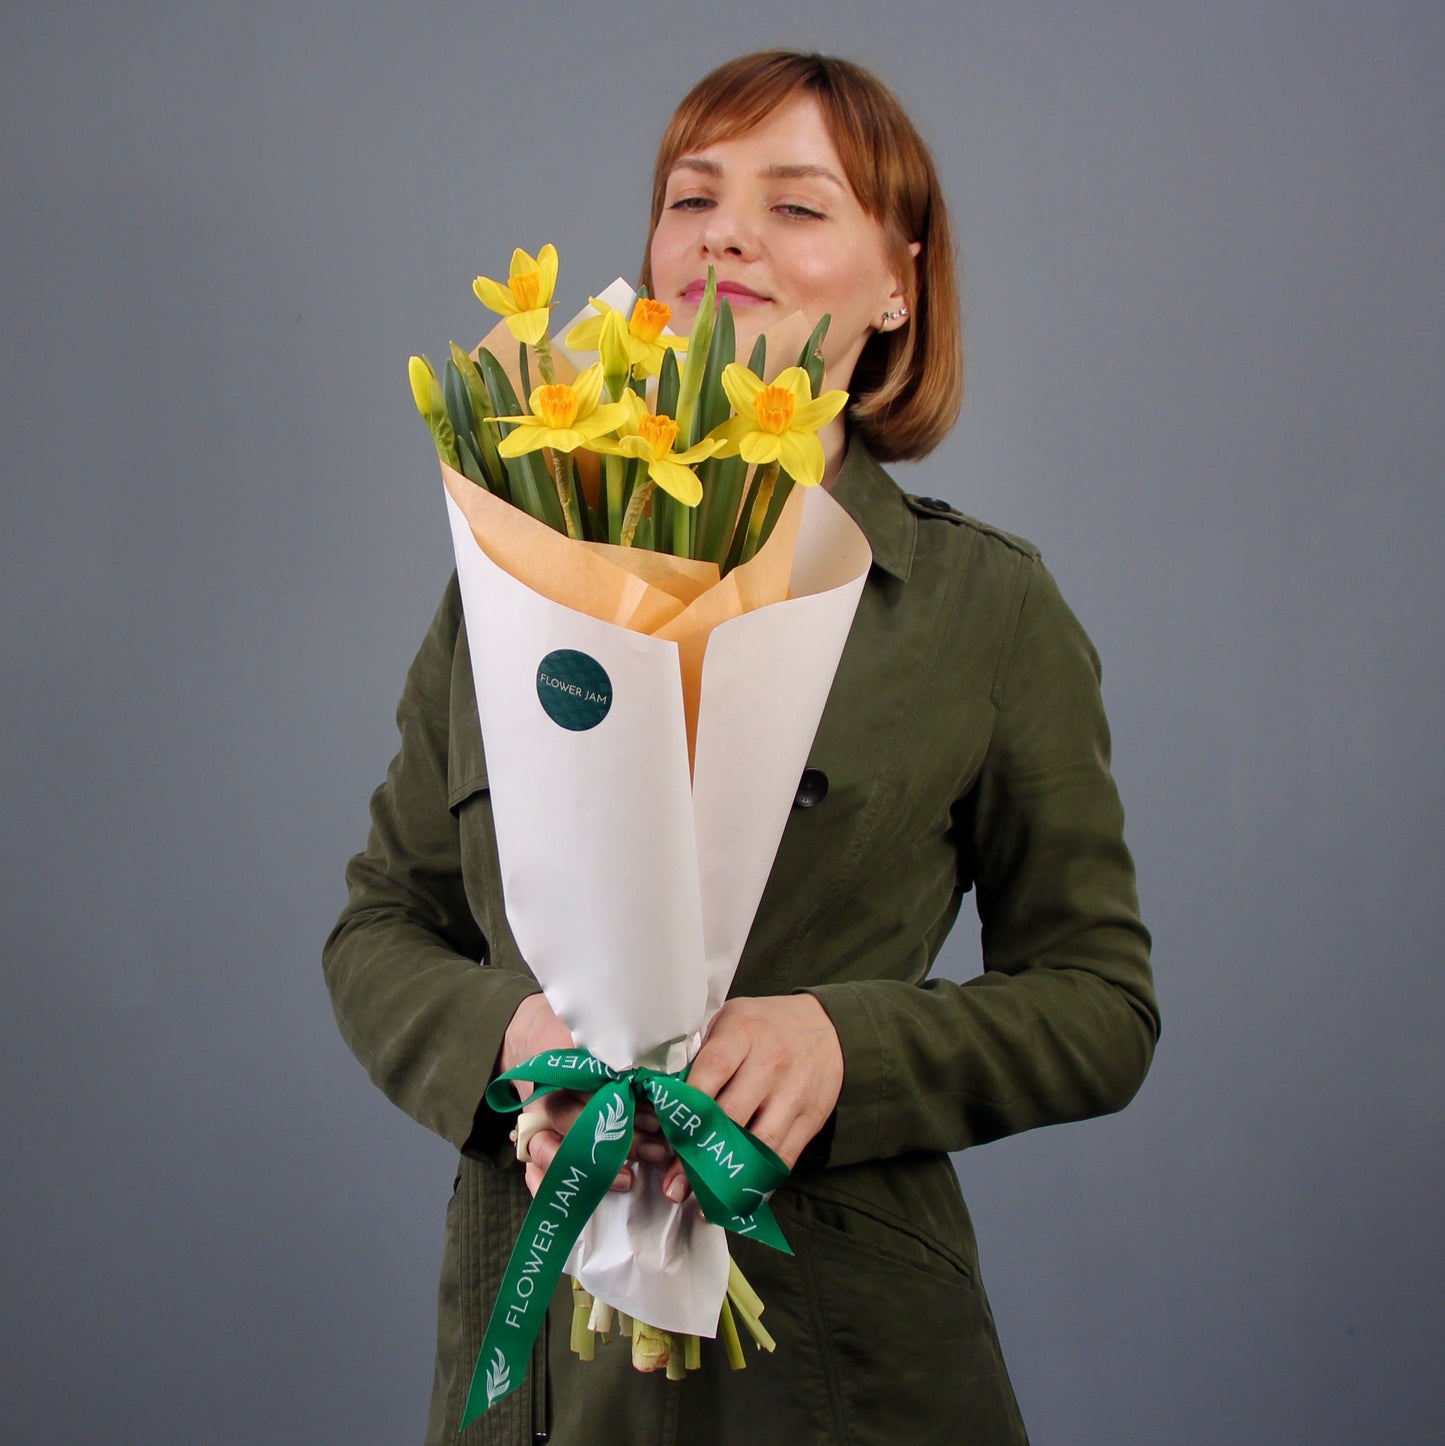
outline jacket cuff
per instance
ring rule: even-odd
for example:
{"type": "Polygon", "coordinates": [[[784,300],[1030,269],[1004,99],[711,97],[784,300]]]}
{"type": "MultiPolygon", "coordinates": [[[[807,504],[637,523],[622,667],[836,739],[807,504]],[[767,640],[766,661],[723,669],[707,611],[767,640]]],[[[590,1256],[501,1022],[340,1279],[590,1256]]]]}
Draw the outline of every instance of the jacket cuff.
{"type": "Polygon", "coordinates": [[[453,1085],[458,1110],[446,1133],[463,1154],[501,1164],[515,1159],[514,1147],[508,1137],[514,1125],[513,1116],[495,1111],[485,1102],[485,1092],[495,1075],[505,1033],[523,999],[541,992],[540,985],[530,976],[498,968],[494,971],[498,977],[488,1003],[484,1022],[477,1028],[466,1068],[458,1073],[453,1085]]]}
{"type": "Polygon", "coordinates": [[[866,1002],[866,991],[855,982],[814,985],[794,992],[811,994],[823,1006],[838,1035],[844,1059],[844,1079],[835,1113],[814,1144],[826,1146],[826,1158],[810,1157],[810,1161],[831,1166],[851,1164],[878,1158],[884,1097],[884,1055],[881,1032],[866,1002]]]}

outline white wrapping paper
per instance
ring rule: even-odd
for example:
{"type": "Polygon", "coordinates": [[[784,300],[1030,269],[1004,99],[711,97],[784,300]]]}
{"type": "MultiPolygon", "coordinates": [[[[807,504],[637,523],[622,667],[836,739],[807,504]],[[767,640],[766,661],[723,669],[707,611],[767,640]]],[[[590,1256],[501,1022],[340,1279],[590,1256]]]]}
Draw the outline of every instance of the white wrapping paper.
{"type": "MultiPolygon", "coordinates": [[[[579,1042],[616,1069],[638,1064],[676,1071],[695,1053],[706,1025],[726,997],[780,841],[871,561],[866,539],[822,488],[806,493],[787,600],[723,622],[707,640],[691,778],[676,644],[601,622],[538,594],[492,562],[451,496],[447,498],[488,769],[507,917],[520,949],[555,1010],[579,1042]],[[596,724],[574,729],[557,724],[541,699],[580,686],[541,665],[556,652],[581,653],[601,667],[607,687],[582,687],[596,724]]],[[[662,1197],[655,1171],[642,1168],[632,1192],[608,1195],[586,1228],[568,1264],[585,1288],[614,1307],[666,1330],[712,1336],[726,1285],[725,1232],[662,1197]]]]}

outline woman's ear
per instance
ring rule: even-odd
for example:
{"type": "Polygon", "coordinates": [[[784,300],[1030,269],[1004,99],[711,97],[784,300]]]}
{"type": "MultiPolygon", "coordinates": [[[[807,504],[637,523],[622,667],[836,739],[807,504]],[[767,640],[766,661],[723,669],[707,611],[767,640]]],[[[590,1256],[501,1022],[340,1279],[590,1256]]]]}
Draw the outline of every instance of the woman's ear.
{"type": "MultiPolygon", "coordinates": [[[[906,323],[910,313],[908,297],[915,288],[906,282],[895,279],[895,288],[882,314],[878,329],[885,332],[898,329],[906,323]]],[[[910,256],[915,262],[922,251],[922,244],[919,240],[907,243],[910,256]]],[[[917,267],[913,266],[912,277],[916,279],[917,267]]]]}

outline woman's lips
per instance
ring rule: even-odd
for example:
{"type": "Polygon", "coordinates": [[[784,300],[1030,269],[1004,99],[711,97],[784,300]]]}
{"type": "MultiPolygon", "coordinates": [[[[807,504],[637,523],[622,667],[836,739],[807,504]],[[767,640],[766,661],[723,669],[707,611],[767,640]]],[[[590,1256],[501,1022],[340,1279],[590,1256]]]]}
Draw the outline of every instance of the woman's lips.
{"type": "MultiPolygon", "coordinates": [[[[717,286],[718,299],[727,298],[734,308],[767,303],[772,299],[738,282],[722,281],[717,286]]],[[[681,298],[684,305],[694,307],[701,302],[706,286],[705,279],[696,279],[688,284],[683,290],[681,298]]]]}

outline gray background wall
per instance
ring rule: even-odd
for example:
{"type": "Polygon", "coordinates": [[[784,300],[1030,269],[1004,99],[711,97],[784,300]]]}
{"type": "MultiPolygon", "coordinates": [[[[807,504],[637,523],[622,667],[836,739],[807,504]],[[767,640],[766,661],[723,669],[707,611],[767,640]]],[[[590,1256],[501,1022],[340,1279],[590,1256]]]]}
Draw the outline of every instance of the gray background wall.
{"type": "MultiPolygon", "coordinates": [[[[1006,1349],[1038,1443],[1437,1441],[1442,1427],[1441,839],[1442,282],[1445,7],[1423,3],[816,3],[620,8],[261,3],[7,6],[0,28],[3,239],[0,243],[0,535],[3,912],[0,1432],[21,1443],[405,1442],[420,1435],[450,1153],[375,1094],[336,1036],[316,961],[392,740],[390,709],[450,564],[435,465],[405,389],[405,357],[489,327],[467,284],[517,245],[559,244],[565,307],[639,260],[650,149],[675,98],[716,59],[766,43],[817,46],[869,62],[894,83],[932,140],[961,220],[971,383],[962,425],[940,456],[902,480],[1037,540],[1098,644],[1167,1026],[1152,1079],[1125,1115],[994,1145],[960,1160],[1006,1349]]],[[[946,965],[970,973],[977,947],[962,927],[946,965]]]]}

